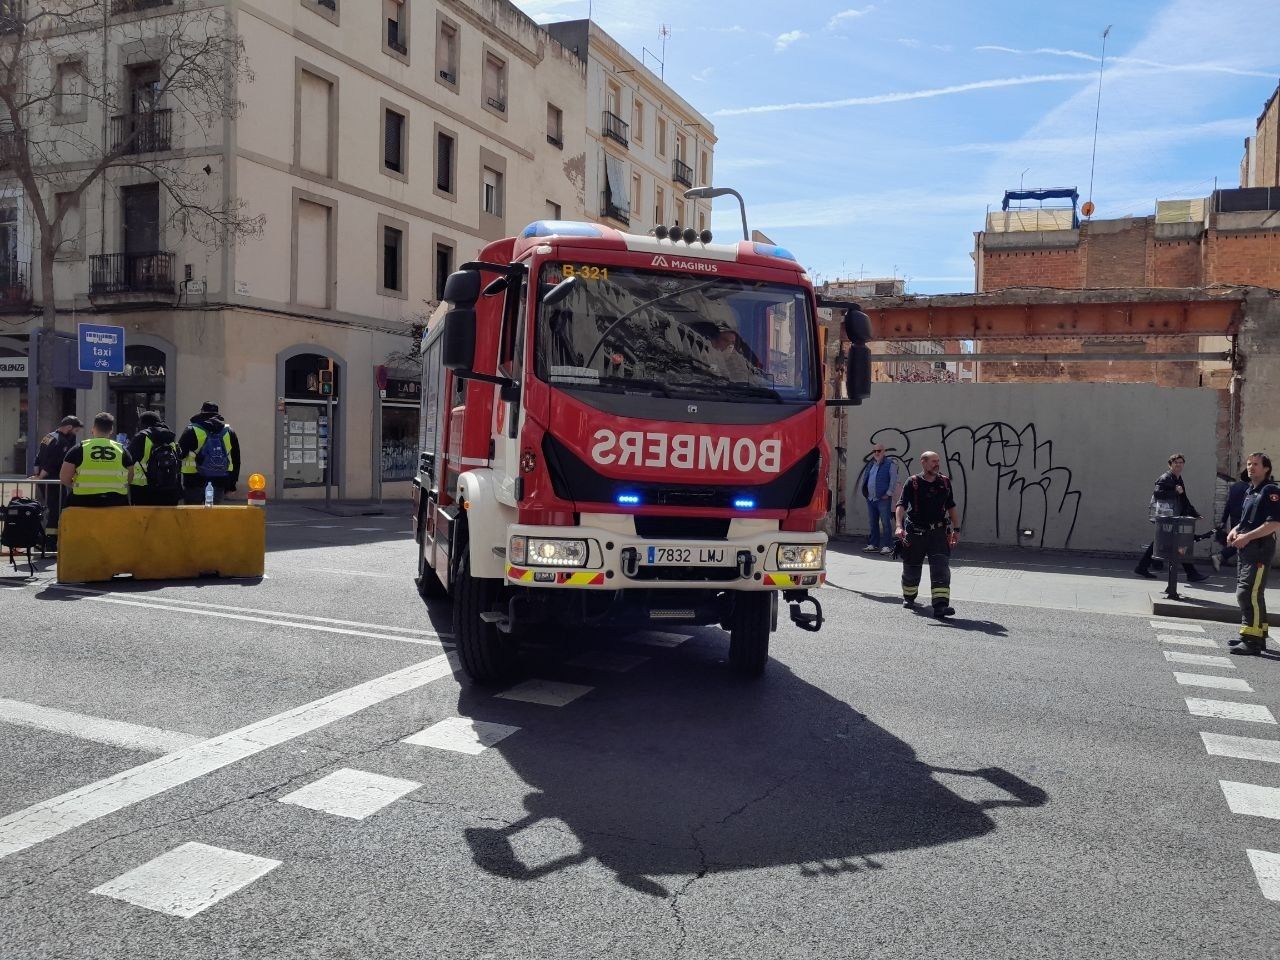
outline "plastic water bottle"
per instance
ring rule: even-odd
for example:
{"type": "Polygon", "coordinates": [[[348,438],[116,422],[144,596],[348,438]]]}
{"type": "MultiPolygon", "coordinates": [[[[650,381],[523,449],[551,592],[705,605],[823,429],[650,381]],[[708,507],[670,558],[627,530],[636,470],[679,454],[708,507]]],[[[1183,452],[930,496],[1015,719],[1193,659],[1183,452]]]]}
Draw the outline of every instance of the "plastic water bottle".
{"type": "Polygon", "coordinates": [[[214,503],[214,489],[212,483],[210,482],[206,484],[204,496],[204,506],[208,508],[212,507],[214,503]]]}

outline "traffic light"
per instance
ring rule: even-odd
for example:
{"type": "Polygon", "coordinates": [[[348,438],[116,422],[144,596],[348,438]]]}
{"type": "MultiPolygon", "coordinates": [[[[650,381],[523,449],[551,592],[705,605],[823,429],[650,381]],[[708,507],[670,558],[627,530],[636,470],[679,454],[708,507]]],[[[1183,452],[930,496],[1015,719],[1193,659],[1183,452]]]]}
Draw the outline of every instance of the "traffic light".
{"type": "Polygon", "coordinates": [[[320,394],[324,396],[333,396],[333,369],[321,369],[319,373],[320,394]]]}

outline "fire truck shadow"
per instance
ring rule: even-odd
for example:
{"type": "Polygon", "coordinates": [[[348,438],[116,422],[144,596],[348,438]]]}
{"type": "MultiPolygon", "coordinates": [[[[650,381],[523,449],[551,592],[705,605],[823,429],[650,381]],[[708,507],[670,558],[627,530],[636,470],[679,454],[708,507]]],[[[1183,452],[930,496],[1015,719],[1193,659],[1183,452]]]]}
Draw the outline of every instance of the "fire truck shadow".
{"type": "MultiPolygon", "coordinates": [[[[708,649],[662,657],[558,710],[539,707],[525,729],[493,746],[529,787],[523,817],[502,827],[473,827],[464,833],[477,866],[491,874],[514,881],[531,881],[583,863],[598,863],[611,871],[618,883],[654,897],[668,897],[691,878],[713,873],[792,866],[806,878],[883,870],[882,855],[980,837],[998,828],[991,812],[1004,807],[1036,808],[1048,802],[1046,792],[998,766],[969,770],[934,767],[920,760],[911,746],[844,703],[773,661],[763,682],[747,684],[731,677],[708,649]]],[[[462,716],[493,718],[493,695],[464,685],[458,706],[462,716]]]]}

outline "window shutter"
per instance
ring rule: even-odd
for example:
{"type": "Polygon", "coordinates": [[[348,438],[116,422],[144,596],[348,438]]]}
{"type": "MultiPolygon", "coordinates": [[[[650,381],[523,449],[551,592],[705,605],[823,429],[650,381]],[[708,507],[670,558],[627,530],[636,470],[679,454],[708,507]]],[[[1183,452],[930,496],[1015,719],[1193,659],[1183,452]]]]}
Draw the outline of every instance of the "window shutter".
{"type": "Polygon", "coordinates": [[[387,168],[397,172],[402,172],[402,152],[403,116],[393,111],[387,109],[385,121],[384,163],[387,168]]]}

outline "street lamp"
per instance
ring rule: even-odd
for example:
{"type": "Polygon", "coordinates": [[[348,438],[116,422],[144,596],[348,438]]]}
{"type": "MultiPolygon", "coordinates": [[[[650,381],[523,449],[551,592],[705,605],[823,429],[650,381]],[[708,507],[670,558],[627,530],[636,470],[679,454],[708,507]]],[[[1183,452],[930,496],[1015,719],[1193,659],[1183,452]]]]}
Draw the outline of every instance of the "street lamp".
{"type": "Polygon", "coordinates": [[[731,188],[702,187],[687,190],[684,194],[685,199],[713,199],[720,196],[731,195],[737,199],[740,207],[742,221],[743,239],[749,241],[750,237],[748,230],[745,209],[745,203],[741,195],[735,190],[731,188]]]}

